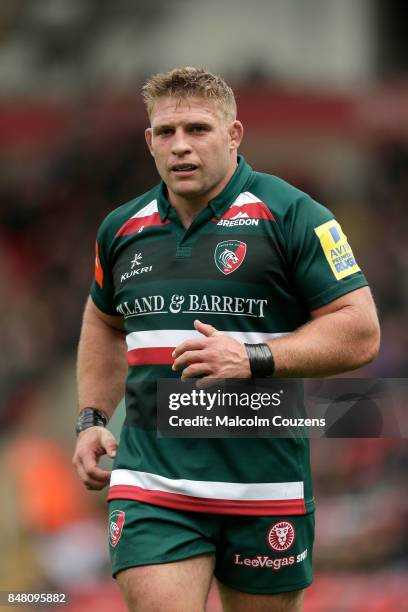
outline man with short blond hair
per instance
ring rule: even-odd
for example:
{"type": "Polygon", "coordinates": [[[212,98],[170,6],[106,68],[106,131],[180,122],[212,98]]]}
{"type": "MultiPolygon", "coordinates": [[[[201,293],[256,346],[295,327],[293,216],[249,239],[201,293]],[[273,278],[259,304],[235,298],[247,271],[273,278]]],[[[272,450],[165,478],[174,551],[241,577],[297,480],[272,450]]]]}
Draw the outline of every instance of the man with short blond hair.
{"type": "Polygon", "coordinates": [[[159,185],[109,214],[98,231],[95,278],[85,311],[78,356],[79,415],[77,424],[78,440],[73,462],[87,489],[101,489],[109,483],[109,527],[112,568],[131,611],[197,612],[204,610],[212,577],[216,577],[225,611],[302,611],[303,589],[311,583],[314,510],[307,440],[267,438],[223,439],[158,438],[156,432],[156,382],[162,378],[243,379],[265,376],[290,377],[325,376],[351,370],[371,361],[378,354],[379,326],[370,292],[341,227],[330,211],[299,190],[276,177],[255,172],[237,152],[243,136],[243,126],[237,119],[233,92],[223,79],[202,69],[184,67],[151,77],[142,89],[151,124],[146,130],[146,142],[162,179],[159,185]],[[125,390],[127,414],[119,445],[105,426],[125,390]],[[96,461],[105,453],[115,458],[112,474],[99,468],[96,461]]]}
{"type": "Polygon", "coordinates": [[[147,111],[149,118],[151,118],[155,102],[164,97],[170,97],[181,100],[185,100],[191,97],[197,96],[216,103],[224,112],[227,120],[232,121],[236,120],[237,108],[234,93],[230,86],[220,77],[209,72],[203,69],[198,69],[191,67],[181,67],[173,70],[167,73],[162,73],[154,75],[145,83],[142,89],[142,95],[147,111]]]}

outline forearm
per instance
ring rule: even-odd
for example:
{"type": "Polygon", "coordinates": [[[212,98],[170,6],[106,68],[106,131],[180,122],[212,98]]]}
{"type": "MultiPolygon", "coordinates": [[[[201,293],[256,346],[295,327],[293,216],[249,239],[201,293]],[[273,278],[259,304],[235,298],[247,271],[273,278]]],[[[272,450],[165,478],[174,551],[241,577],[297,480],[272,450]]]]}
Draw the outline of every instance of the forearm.
{"type": "Polygon", "coordinates": [[[126,374],[127,372],[125,336],[123,331],[111,327],[97,317],[88,302],[85,312],[78,351],[77,370],[78,397],[79,409],[90,406],[101,410],[110,417],[124,394],[126,374]]]}
{"type": "Polygon", "coordinates": [[[368,315],[366,320],[362,320],[361,312],[357,312],[351,307],[346,307],[340,310],[312,320],[292,334],[275,339],[268,342],[274,357],[276,377],[304,377],[327,376],[346,372],[362,366],[373,360],[377,354],[379,343],[379,331],[378,322],[368,315]]]}

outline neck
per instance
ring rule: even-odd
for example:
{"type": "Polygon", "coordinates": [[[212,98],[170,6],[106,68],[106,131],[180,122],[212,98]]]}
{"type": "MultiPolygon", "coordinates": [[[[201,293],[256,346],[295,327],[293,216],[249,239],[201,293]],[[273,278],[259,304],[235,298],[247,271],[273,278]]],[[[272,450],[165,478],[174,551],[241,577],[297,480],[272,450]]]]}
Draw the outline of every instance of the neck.
{"type": "Polygon", "coordinates": [[[176,211],[179,218],[182,224],[186,229],[190,226],[194,219],[207,205],[209,201],[197,202],[192,202],[187,199],[178,199],[174,201],[170,194],[169,199],[172,206],[176,211]]]}
{"type": "Polygon", "coordinates": [[[221,193],[232,177],[237,167],[237,159],[221,182],[207,193],[190,197],[177,194],[168,189],[168,196],[170,203],[177,213],[183,225],[186,229],[190,226],[195,217],[205,208],[206,208],[210,200],[214,199],[219,193],[221,193]]]}

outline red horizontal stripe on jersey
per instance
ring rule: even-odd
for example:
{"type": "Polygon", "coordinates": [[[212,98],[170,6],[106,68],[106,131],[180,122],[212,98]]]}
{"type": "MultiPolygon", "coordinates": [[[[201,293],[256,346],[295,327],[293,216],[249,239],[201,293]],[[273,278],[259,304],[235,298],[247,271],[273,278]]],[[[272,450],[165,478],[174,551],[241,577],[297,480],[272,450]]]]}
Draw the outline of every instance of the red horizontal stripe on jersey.
{"type": "Polygon", "coordinates": [[[124,225],[120,228],[116,234],[116,237],[132,234],[138,232],[141,228],[146,227],[166,225],[170,222],[166,219],[163,223],[158,212],[157,212],[148,216],[132,218],[127,220],[124,225]]]}
{"type": "Polygon", "coordinates": [[[149,490],[130,485],[115,485],[110,488],[107,501],[114,499],[129,499],[180,510],[220,514],[249,515],[256,516],[279,515],[302,515],[306,513],[304,499],[266,500],[237,500],[201,498],[180,494],[176,494],[155,490],[149,490]]]}
{"type": "Polygon", "coordinates": [[[142,365],[173,364],[174,360],[172,353],[175,347],[154,347],[150,348],[141,348],[128,351],[127,356],[129,366],[142,365]]]}

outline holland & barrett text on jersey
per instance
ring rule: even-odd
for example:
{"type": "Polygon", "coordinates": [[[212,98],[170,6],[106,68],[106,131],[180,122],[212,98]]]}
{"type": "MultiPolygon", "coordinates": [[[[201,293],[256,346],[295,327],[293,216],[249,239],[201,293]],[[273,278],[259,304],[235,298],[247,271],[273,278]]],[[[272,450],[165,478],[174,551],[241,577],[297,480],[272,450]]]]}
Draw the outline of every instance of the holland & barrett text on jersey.
{"type": "Polygon", "coordinates": [[[152,295],[140,297],[135,299],[130,302],[126,301],[117,306],[117,312],[125,317],[154,313],[169,313],[173,314],[184,313],[214,313],[238,315],[259,318],[264,318],[264,309],[268,302],[268,299],[257,299],[248,297],[192,294],[185,295],[181,294],[174,294],[167,299],[162,295],[152,295]]]}

